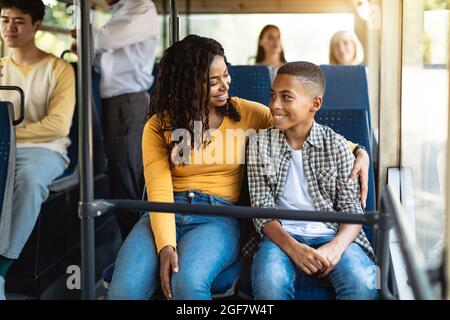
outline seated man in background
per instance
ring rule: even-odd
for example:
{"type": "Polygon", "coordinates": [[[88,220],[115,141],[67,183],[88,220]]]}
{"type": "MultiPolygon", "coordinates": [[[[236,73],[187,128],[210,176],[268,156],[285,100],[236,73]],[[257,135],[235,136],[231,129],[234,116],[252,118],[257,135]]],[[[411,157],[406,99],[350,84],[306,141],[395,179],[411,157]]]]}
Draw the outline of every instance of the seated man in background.
{"type": "MultiPolygon", "coordinates": [[[[67,149],[71,142],[68,136],[70,130],[75,104],[75,79],[73,68],[62,60],[39,49],[35,43],[35,35],[41,26],[46,11],[42,0],[0,0],[1,20],[1,36],[5,44],[10,50],[10,54],[0,60],[0,85],[11,85],[21,87],[25,94],[25,119],[16,129],[17,150],[12,211],[2,213],[1,219],[8,219],[0,223],[5,229],[0,230],[0,301],[5,299],[4,291],[6,272],[19,256],[34,227],[42,204],[47,198],[49,194],[48,186],[52,181],[63,173],[68,164],[67,149]]],[[[17,94],[1,91],[0,100],[13,102],[17,115],[19,108],[19,98],[17,94]]]]}

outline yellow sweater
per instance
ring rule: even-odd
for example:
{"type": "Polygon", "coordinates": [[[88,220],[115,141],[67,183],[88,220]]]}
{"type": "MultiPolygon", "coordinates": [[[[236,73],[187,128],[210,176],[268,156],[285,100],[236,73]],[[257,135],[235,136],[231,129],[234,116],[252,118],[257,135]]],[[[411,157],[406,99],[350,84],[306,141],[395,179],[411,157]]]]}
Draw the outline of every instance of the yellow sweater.
{"type": "MultiPolygon", "coordinates": [[[[72,120],[75,104],[75,78],[73,69],[68,63],[49,54],[47,57],[30,66],[20,67],[13,62],[10,56],[4,57],[0,60],[0,85],[11,85],[21,87],[25,94],[25,119],[16,129],[17,147],[43,147],[60,153],[67,159],[67,147],[71,144],[68,136],[72,120]]],[[[0,100],[13,102],[15,113],[17,119],[19,112],[19,96],[16,92],[0,91],[0,100]]]]}
{"type": "MultiPolygon", "coordinates": [[[[170,133],[166,134],[164,140],[159,134],[159,121],[155,115],[145,125],[143,136],[143,159],[144,171],[149,201],[174,203],[173,193],[193,189],[209,194],[221,197],[233,202],[237,201],[239,197],[245,156],[245,144],[248,137],[233,135],[239,129],[243,132],[251,133],[248,129],[257,129],[265,128],[270,125],[271,116],[268,108],[258,103],[234,97],[231,101],[241,115],[241,120],[236,122],[225,116],[219,127],[211,133],[211,143],[204,149],[196,150],[190,158],[190,163],[183,165],[172,165],[169,161],[169,151],[168,147],[171,137],[170,133]]],[[[169,245],[176,247],[176,231],[174,214],[152,212],[150,216],[152,229],[158,253],[163,247],[169,245]]]]}

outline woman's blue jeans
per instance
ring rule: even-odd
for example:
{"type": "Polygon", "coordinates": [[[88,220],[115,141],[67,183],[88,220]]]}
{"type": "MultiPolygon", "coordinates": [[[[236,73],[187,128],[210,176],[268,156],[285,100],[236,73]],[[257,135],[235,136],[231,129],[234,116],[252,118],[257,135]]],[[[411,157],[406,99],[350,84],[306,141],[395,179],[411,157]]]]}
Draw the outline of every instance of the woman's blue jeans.
{"type": "MultiPolygon", "coordinates": [[[[207,300],[212,298],[212,294],[224,288],[225,284],[215,281],[218,275],[237,260],[239,252],[239,225],[237,219],[228,217],[181,214],[176,214],[177,249],[179,261],[179,272],[172,273],[171,280],[173,299],[207,300]]],[[[160,290],[160,263],[150,225],[149,214],[144,214],[126,239],[119,252],[108,296],[109,299],[148,299],[160,290]]],[[[185,203],[209,205],[233,205],[232,203],[224,199],[192,190],[184,192],[174,193],[174,199],[176,203],[185,203]]]]}

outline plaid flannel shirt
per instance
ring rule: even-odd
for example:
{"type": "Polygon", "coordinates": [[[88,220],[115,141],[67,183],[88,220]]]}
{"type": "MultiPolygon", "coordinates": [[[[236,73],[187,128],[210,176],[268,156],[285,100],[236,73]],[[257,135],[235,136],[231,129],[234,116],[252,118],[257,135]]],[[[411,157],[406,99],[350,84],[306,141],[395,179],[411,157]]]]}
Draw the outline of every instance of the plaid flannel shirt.
{"type": "MultiPolygon", "coordinates": [[[[354,163],[354,157],[344,138],[327,127],[314,122],[309,135],[303,146],[302,158],[309,191],[315,207],[319,211],[332,211],[364,214],[360,201],[359,184],[357,181],[349,183],[348,178],[354,163]]],[[[268,129],[261,130],[251,138],[247,152],[247,163],[249,190],[252,207],[269,208],[276,208],[284,190],[288,170],[292,155],[283,132],[272,127],[268,129]]],[[[254,223],[257,233],[244,246],[242,250],[244,255],[249,256],[255,251],[257,243],[260,241],[265,224],[273,220],[261,219],[254,219],[254,223]]],[[[373,249],[362,229],[354,241],[373,259],[375,258],[373,249]]],[[[326,223],[327,226],[337,232],[339,228],[339,223],[326,223]]]]}

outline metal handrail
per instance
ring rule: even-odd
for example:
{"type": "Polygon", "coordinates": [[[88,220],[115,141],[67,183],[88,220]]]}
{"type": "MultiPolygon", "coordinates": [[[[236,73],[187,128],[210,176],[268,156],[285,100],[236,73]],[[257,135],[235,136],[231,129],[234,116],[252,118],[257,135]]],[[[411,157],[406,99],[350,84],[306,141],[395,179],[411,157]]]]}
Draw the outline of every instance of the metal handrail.
{"type": "MultiPolygon", "coordinates": [[[[285,219],[305,221],[331,222],[375,226],[387,234],[392,225],[383,212],[373,212],[364,214],[346,213],[331,211],[309,211],[271,208],[260,208],[241,206],[209,205],[203,205],[172,203],[151,202],[134,200],[98,199],[84,205],[83,211],[91,217],[98,217],[104,214],[112,212],[118,209],[126,209],[127,211],[144,212],[187,213],[199,215],[214,215],[249,219],[254,218],[279,219],[285,219]]],[[[387,284],[388,272],[381,273],[382,289],[382,295],[387,299],[395,299],[389,291],[387,284]]],[[[387,267],[389,263],[389,255],[381,255],[380,264],[387,267]]],[[[382,248],[387,248],[388,244],[389,238],[383,236],[380,244],[382,248]]]]}
{"type": "Polygon", "coordinates": [[[305,221],[332,222],[373,226],[379,230],[377,246],[380,253],[377,259],[377,263],[381,268],[381,292],[384,299],[396,299],[388,288],[389,250],[389,231],[395,225],[399,235],[399,239],[407,264],[407,271],[415,297],[422,300],[434,299],[430,281],[427,276],[424,259],[417,250],[413,235],[409,229],[403,209],[391,188],[387,186],[382,198],[380,210],[364,214],[345,213],[330,211],[310,211],[267,208],[258,208],[242,206],[206,205],[153,202],[134,200],[109,200],[97,199],[83,205],[86,216],[97,217],[112,212],[118,209],[125,209],[129,211],[144,212],[187,213],[201,215],[212,215],[243,218],[287,219],[305,221]]]}
{"type": "Polygon", "coordinates": [[[5,91],[16,91],[19,93],[20,97],[20,105],[19,109],[20,111],[19,118],[14,120],[13,121],[13,125],[15,126],[21,123],[24,119],[25,115],[24,116],[25,110],[25,97],[24,92],[20,87],[16,86],[0,86],[0,90],[5,91]]]}
{"type": "Polygon", "coordinates": [[[412,290],[415,297],[420,300],[432,300],[436,298],[432,288],[431,282],[427,274],[428,271],[424,257],[419,247],[416,242],[414,233],[411,228],[406,215],[400,201],[390,186],[386,186],[384,195],[382,197],[382,206],[387,213],[392,215],[395,228],[396,229],[402,253],[405,260],[406,268],[407,273],[412,290]]]}
{"type": "Polygon", "coordinates": [[[185,214],[189,213],[199,215],[212,215],[242,218],[285,219],[294,220],[343,223],[348,224],[353,224],[372,225],[379,220],[379,213],[375,212],[363,214],[346,213],[331,211],[311,211],[268,208],[259,208],[243,206],[205,205],[172,203],[152,202],[137,200],[105,199],[97,199],[90,204],[88,209],[92,212],[92,216],[99,216],[113,211],[119,209],[125,209],[128,211],[143,212],[141,211],[150,212],[178,213],[185,214]]]}
{"type": "Polygon", "coordinates": [[[77,18],[77,43],[79,62],[77,66],[79,76],[77,80],[77,100],[81,106],[78,108],[79,116],[79,129],[78,136],[79,150],[78,161],[80,169],[80,197],[79,214],[81,221],[81,234],[82,244],[81,248],[82,282],[82,300],[93,300],[95,296],[95,244],[94,221],[93,217],[89,216],[85,210],[85,204],[93,201],[94,197],[93,168],[93,141],[92,96],[91,55],[90,8],[89,1],[83,0],[76,0],[77,18]]]}

